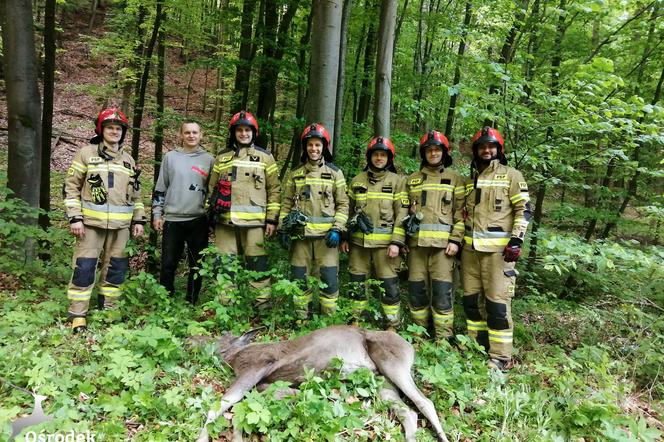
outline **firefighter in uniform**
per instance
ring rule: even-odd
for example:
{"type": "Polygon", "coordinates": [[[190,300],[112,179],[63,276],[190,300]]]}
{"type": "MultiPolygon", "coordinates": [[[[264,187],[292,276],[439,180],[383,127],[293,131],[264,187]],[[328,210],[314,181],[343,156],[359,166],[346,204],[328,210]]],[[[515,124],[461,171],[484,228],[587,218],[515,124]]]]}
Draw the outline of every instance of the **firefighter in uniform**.
{"type": "Polygon", "coordinates": [[[349,292],[353,302],[354,317],[359,319],[367,304],[366,288],[364,284],[372,269],[376,278],[380,281],[383,292],[381,304],[388,329],[396,330],[400,323],[400,297],[399,280],[397,274],[400,264],[399,251],[405,244],[405,232],[401,222],[408,215],[409,202],[404,179],[397,174],[394,164],[395,148],[390,139],[385,137],[375,137],[369,142],[366,154],[367,165],[362,173],[353,178],[348,191],[351,217],[347,227],[350,233],[350,247],[347,241],[343,241],[341,249],[344,253],[350,251],[349,260],[350,280],[356,286],[349,292]]]}
{"type": "MultiPolygon", "coordinates": [[[[317,266],[321,281],[327,285],[321,290],[320,307],[322,314],[332,314],[337,308],[338,287],[339,245],[348,220],[348,200],[344,175],[340,169],[332,163],[332,148],[328,131],[321,124],[313,123],[305,128],[300,137],[302,149],[301,166],[294,170],[287,181],[280,218],[279,231],[280,242],[286,246],[292,238],[291,257],[292,278],[305,285],[307,277],[317,266]]],[[[300,319],[308,319],[312,297],[311,290],[307,290],[294,298],[296,312],[300,319]]]]}
{"type": "MultiPolygon", "coordinates": [[[[268,272],[268,259],[264,244],[266,238],[275,234],[280,208],[280,187],[277,165],[271,153],[254,144],[259,132],[258,122],[252,114],[246,111],[241,111],[232,116],[229,123],[229,136],[226,149],[217,156],[209,181],[211,222],[215,227],[215,246],[223,253],[236,256],[243,254],[247,269],[258,272],[268,272]]],[[[258,308],[266,306],[271,294],[270,276],[249,282],[258,292],[255,302],[258,308]]],[[[221,302],[227,304],[230,300],[229,294],[237,289],[231,282],[222,295],[221,302]]]]}
{"type": "Polygon", "coordinates": [[[129,263],[128,257],[124,250],[130,234],[130,227],[134,236],[142,236],[146,220],[144,205],[141,201],[139,173],[131,154],[122,148],[128,126],[128,119],[119,109],[111,108],[101,111],[96,120],[95,135],[89,144],[78,151],[67,173],[63,189],[64,203],[71,233],[77,238],[73,256],[73,274],[67,290],[67,296],[70,301],[68,313],[73,331],[77,332],[86,328],[86,317],[95,280],[95,274],[100,256],[102,261],[98,302],[100,308],[113,307],[121,293],[119,286],[124,282],[129,263]]]}
{"type": "Polygon", "coordinates": [[[432,315],[436,340],[453,337],[453,271],[456,264],[455,256],[460,248],[463,235],[463,208],[465,187],[463,179],[459,173],[449,168],[452,164],[449,143],[444,134],[434,130],[423,135],[420,140],[421,170],[407,177],[406,181],[410,204],[409,215],[405,223],[409,252],[408,257],[410,310],[413,320],[416,324],[426,328],[432,315]]]}
{"type": "Polygon", "coordinates": [[[514,294],[516,274],[515,263],[519,256],[531,213],[527,183],[519,171],[507,166],[503,138],[495,128],[484,127],[473,136],[473,161],[471,165],[471,180],[466,187],[465,245],[462,260],[462,268],[464,292],[463,305],[467,320],[467,333],[487,349],[489,354],[489,367],[504,370],[511,359],[513,325],[511,311],[511,300],[514,294]]]}

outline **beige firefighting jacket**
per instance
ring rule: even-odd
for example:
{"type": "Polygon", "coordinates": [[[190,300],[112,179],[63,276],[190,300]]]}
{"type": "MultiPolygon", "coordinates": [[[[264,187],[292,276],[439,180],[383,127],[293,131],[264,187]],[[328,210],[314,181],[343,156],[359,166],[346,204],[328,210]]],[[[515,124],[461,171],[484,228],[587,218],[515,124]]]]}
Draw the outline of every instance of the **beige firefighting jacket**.
{"type": "Polygon", "coordinates": [[[230,212],[220,214],[220,219],[223,224],[246,227],[253,227],[264,226],[267,221],[277,224],[280,208],[280,184],[278,176],[278,167],[271,153],[260,147],[253,145],[249,147],[242,147],[237,151],[228,149],[220,153],[216,158],[209,181],[209,194],[211,195],[220,181],[231,180],[231,203],[230,212]]]}
{"type": "Polygon", "coordinates": [[[373,172],[369,170],[358,175],[352,179],[348,193],[350,204],[350,217],[354,216],[357,211],[361,211],[368,216],[373,225],[373,232],[365,234],[358,230],[352,233],[351,242],[355,245],[371,248],[386,247],[391,244],[405,245],[405,232],[401,223],[408,213],[409,201],[404,178],[390,171],[373,172]]]}
{"type": "Polygon", "coordinates": [[[342,171],[332,163],[326,163],[322,159],[318,164],[307,162],[293,171],[287,181],[280,216],[279,228],[283,228],[283,219],[290,213],[292,209],[297,208],[305,214],[308,218],[303,230],[303,237],[324,237],[330,229],[335,228],[342,232],[346,230],[346,223],[348,219],[349,202],[346,192],[346,183],[342,171]]]}
{"type": "Polygon", "coordinates": [[[410,175],[406,180],[408,194],[410,202],[410,213],[421,213],[419,231],[408,239],[408,246],[445,248],[450,240],[461,244],[464,230],[463,213],[465,182],[459,173],[449,168],[434,167],[424,166],[421,170],[410,175]]]}
{"type": "Polygon", "coordinates": [[[79,150],[68,170],[63,189],[65,210],[69,220],[81,219],[85,225],[107,229],[120,229],[129,227],[132,222],[142,223],[146,221],[144,204],[141,200],[140,185],[134,160],[128,151],[121,148],[117,152],[101,143],[97,145],[88,145],[79,150]],[[92,195],[92,186],[91,182],[98,178],[97,174],[101,179],[101,184],[107,193],[106,202],[99,204],[94,202],[92,195]]]}
{"type": "Polygon", "coordinates": [[[527,217],[530,211],[528,187],[521,173],[516,169],[500,164],[499,160],[495,160],[481,173],[476,173],[472,180],[466,184],[466,200],[465,243],[476,250],[486,252],[495,252],[502,251],[512,237],[524,239],[528,224],[527,217]]]}

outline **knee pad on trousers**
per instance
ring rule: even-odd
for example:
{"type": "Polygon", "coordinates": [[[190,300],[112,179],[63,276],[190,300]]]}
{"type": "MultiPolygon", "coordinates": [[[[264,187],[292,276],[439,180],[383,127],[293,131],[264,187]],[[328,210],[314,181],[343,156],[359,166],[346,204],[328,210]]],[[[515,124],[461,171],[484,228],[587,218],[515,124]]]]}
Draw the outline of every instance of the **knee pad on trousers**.
{"type": "Polygon", "coordinates": [[[491,301],[487,299],[486,302],[487,320],[487,324],[490,329],[497,330],[504,330],[509,329],[509,323],[507,317],[507,305],[503,303],[496,303],[491,301]]]}
{"type": "Polygon", "coordinates": [[[81,258],[76,258],[76,263],[72,279],[73,284],[79,287],[88,287],[94,283],[95,273],[97,265],[97,258],[81,258]]]}
{"type": "Polygon", "coordinates": [[[464,311],[468,319],[475,321],[481,321],[482,317],[481,313],[479,309],[479,293],[468,295],[464,295],[463,300],[463,305],[464,311]]]}
{"type": "Polygon", "coordinates": [[[323,293],[332,294],[338,292],[338,269],[335,265],[334,267],[321,267],[320,272],[321,280],[328,286],[322,290],[323,293]]]}
{"type": "Polygon", "coordinates": [[[400,299],[399,280],[397,276],[393,278],[383,279],[381,280],[384,291],[382,302],[383,304],[392,305],[400,303],[400,299]]]}
{"type": "Polygon", "coordinates": [[[351,282],[362,282],[366,281],[367,278],[366,274],[363,274],[359,275],[350,273],[349,280],[351,282]]]}
{"type": "Polygon", "coordinates": [[[349,277],[350,287],[348,293],[351,298],[357,300],[365,300],[366,303],[366,288],[365,284],[367,276],[363,274],[361,275],[351,273],[349,277]]]}
{"type": "Polygon", "coordinates": [[[438,281],[434,280],[432,283],[432,307],[439,311],[444,311],[452,309],[452,293],[453,283],[445,281],[438,281]]]}
{"type": "Polygon", "coordinates": [[[122,284],[124,281],[126,273],[129,267],[129,257],[119,258],[115,257],[111,257],[108,270],[106,276],[106,281],[111,284],[118,285],[122,284]]]}
{"type": "Polygon", "coordinates": [[[291,269],[292,279],[297,280],[306,280],[307,272],[307,267],[293,266],[292,267],[291,269]]]}
{"type": "Polygon", "coordinates": [[[426,290],[426,285],[425,281],[409,281],[409,291],[411,308],[412,307],[416,309],[429,306],[429,301],[426,290]]]}
{"type": "Polygon", "coordinates": [[[268,271],[268,256],[247,256],[246,261],[247,259],[247,269],[259,272],[264,272],[268,271]]]}

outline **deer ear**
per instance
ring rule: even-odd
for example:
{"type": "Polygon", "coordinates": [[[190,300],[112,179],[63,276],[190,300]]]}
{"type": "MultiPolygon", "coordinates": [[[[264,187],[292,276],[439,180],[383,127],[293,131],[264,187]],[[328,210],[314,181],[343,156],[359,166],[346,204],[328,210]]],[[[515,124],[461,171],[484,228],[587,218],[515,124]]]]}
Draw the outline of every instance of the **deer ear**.
{"type": "Polygon", "coordinates": [[[251,342],[257,336],[259,332],[260,332],[267,327],[262,326],[257,328],[250,330],[246,332],[241,336],[237,339],[244,345],[245,345],[251,342]]]}

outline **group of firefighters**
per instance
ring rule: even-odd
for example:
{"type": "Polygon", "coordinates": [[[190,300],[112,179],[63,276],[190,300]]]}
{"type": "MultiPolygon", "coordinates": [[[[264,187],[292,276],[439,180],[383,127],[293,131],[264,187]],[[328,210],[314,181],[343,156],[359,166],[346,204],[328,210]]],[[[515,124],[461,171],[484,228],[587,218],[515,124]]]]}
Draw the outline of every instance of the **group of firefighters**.
{"type": "MultiPolygon", "coordinates": [[[[495,128],[484,127],[472,137],[473,160],[468,180],[452,168],[451,148],[445,135],[433,129],[422,136],[419,144],[420,170],[404,178],[395,169],[395,147],[388,137],[375,137],[367,144],[365,169],[347,184],[342,171],[333,162],[330,134],[320,123],[309,124],[301,134],[301,164],[287,178],[282,192],[277,165],[271,153],[255,144],[260,128],[252,113],[241,111],[230,119],[227,146],[214,158],[201,147],[202,131],[197,122],[184,122],[180,128],[181,146],[164,155],[152,199],[152,226],[163,235],[160,283],[173,294],[175,270],[186,246],[189,269],[186,298],[196,304],[201,287],[201,278],[196,276],[196,265],[208,241],[209,228],[214,230],[215,244],[221,253],[238,257],[246,268],[264,276],[269,269],[265,241],[276,234],[279,243],[290,249],[291,277],[301,285],[293,300],[297,316],[304,321],[312,315],[312,288],[307,286],[308,276],[318,276],[322,282],[319,296],[320,314],[331,314],[336,310],[339,291],[339,251],[349,253],[350,290],[354,318],[361,317],[368,303],[367,279],[379,280],[380,301],[387,329],[396,330],[401,322],[401,299],[398,272],[403,254],[407,256],[409,308],[413,323],[427,328],[432,321],[435,339],[453,338],[453,274],[460,261],[464,295],[463,302],[468,334],[488,350],[490,367],[504,370],[512,357],[512,324],[511,305],[517,273],[515,269],[531,213],[527,184],[519,171],[507,166],[503,137],[495,128]]],[[[101,271],[98,301],[100,309],[115,305],[129,265],[125,247],[130,234],[141,236],[147,219],[140,191],[140,170],[122,145],[129,122],[119,109],[105,109],[97,116],[94,139],[77,153],[65,179],[64,202],[72,234],[77,237],[73,260],[74,271],[67,292],[72,327],[75,332],[84,329],[99,259],[101,271]]],[[[255,303],[260,310],[270,304],[271,277],[260,276],[249,283],[256,290],[255,303]]],[[[226,304],[239,294],[231,275],[219,301],[226,304]]]]}

